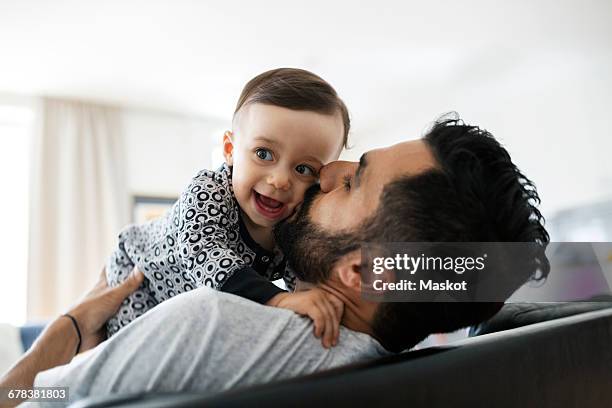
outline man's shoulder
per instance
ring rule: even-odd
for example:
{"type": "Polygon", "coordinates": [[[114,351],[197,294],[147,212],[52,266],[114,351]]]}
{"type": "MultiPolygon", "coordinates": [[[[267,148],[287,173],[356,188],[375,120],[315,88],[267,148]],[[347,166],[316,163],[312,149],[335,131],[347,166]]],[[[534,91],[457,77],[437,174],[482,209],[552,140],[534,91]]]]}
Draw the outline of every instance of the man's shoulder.
{"type": "Polygon", "coordinates": [[[201,287],[174,297],[160,304],[143,315],[81,359],[68,365],[39,374],[36,385],[55,386],[70,386],[75,395],[105,395],[111,393],[150,391],[152,386],[161,389],[180,391],[219,392],[233,387],[254,385],[289,378],[378,356],[377,349],[367,335],[341,328],[340,344],[332,349],[324,349],[319,340],[313,336],[311,321],[288,310],[266,306],[206,287],[201,287]]]}
{"type": "MultiPolygon", "coordinates": [[[[288,309],[273,307],[260,304],[239,296],[215,290],[208,287],[201,287],[177,296],[164,303],[175,302],[177,310],[171,310],[172,313],[181,316],[181,319],[196,319],[191,322],[194,326],[200,325],[200,320],[205,321],[207,329],[214,331],[221,336],[226,335],[237,338],[244,336],[255,338],[264,343],[269,340],[271,344],[280,344],[289,349],[295,344],[300,344],[300,352],[304,357],[307,353],[322,354],[327,354],[329,350],[322,349],[319,339],[313,335],[313,322],[307,317],[301,316],[288,309]]],[[[387,354],[377,341],[368,334],[352,330],[342,326],[340,328],[342,340],[339,345],[332,350],[330,354],[336,354],[335,358],[345,359],[350,362],[354,356],[357,361],[359,356],[387,354]]]]}
{"type": "Polygon", "coordinates": [[[205,314],[209,318],[213,316],[222,318],[222,320],[248,320],[257,317],[259,321],[266,319],[299,317],[296,314],[289,310],[266,306],[239,296],[219,291],[206,286],[203,286],[178,295],[160,304],[157,308],[163,307],[165,313],[173,314],[178,313],[184,318],[188,319],[193,318],[198,319],[205,314]]]}

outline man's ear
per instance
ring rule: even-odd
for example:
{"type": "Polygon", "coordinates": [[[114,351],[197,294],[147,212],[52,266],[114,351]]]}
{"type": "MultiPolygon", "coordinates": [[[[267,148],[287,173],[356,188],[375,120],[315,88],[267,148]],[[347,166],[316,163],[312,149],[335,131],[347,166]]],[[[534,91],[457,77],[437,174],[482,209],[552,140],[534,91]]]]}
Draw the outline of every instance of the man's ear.
{"type": "Polygon", "coordinates": [[[233,140],[232,140],[234,136],[232,132],[230,131],[226,131],[223,136],[223,154],[225,158],[226,163],[230,166],[234,165],[233,164],[233,140]]]}
{"type": "Polygon", "coordinates": [[[353,289],[357,291],[361,291],[361,280],[360,267],[362,258],[360,250],[355,250],[344,256],[337,262],[334,268],[341,283],[348,288],[353,289]]]}

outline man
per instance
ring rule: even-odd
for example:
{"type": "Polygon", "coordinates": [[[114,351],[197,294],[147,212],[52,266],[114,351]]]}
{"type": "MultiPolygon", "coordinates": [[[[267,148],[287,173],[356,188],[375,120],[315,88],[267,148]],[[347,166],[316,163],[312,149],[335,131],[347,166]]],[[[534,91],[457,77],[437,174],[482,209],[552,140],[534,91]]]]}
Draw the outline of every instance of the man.
{"type": "MultiPolygon", "coordinates": [[[[532,242],[545,247],[549,239],[537,208],[538,196],[533,185],[512,163],[508,154],[489,133],[455,120],[441,121],[422,139],[368,152],[358,163],[338,162],[329,165],[320,173],[320,185],[310,189],[299,211],[275,230],[276,237],[301,281],[318,287],[341,300],[344,306],[339,344],[331,349],[324,349],[312,334],[311,321],[286,310],[259,305],[238,297],[201,288],[181,295],[163,303],[138,319],[117,335],[69,364],[37,375],[35,386],[69,386],[72,399],[92,395],[149,391],[187,391],[214,392],[297,376],[410,348],[430,333],[451,331],[483,321],[498,311],[502,303],[376,303],[361,296],[362,249],[367,242],[487,242],[532,242]]],[[[76,347],[75,332],[68,318],[60,318],[49,327],[28,355],[0,382],[1,387],[29,387],[38,371],[69,362],[69,355],[76,347]]],[[[130,283],[112,290],[99,285],[86,300],[71,311],[81,329],[82,351],[95,346],[105,321],[117,308],[121,299],[138,286],[140,277],[135,273],[130,283]]],[[[548,274],[547,260],[539,252],[526,267],[516,272],[516,287],[539,272],[540,278],[548,274]]]]}

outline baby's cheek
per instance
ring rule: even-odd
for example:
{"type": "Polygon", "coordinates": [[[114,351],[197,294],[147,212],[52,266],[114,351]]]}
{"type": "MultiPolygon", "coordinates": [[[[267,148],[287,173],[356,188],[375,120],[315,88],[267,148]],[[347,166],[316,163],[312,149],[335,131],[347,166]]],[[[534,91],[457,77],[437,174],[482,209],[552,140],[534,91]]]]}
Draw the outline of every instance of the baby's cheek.
{"type": "Polygon", "coordinates": [[[240,206],[243,207],[247,204],[249,197],[250,188],[246,187],[244,182],[239,179],[234,179],[233,182],[233,187],[234,195],[240,206]]]}
{"type": "Polygon", "coordinates": [[[304,200],[306,190],[315,183],[313,183],[305,184],[307,183],[302,183],[294,190],[293,201],[293,207],[297,206],[300,203],[304,200]]]}

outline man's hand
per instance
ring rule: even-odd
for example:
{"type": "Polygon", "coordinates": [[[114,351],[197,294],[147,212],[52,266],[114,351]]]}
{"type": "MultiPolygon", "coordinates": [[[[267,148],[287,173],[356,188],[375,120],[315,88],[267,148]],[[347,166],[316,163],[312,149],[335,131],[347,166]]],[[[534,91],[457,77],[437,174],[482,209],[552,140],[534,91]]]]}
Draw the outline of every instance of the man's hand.
{"type": "Polygon", "coordinates": [[[139,287],[143,281],[144,277],[141,271],[136,268],[134,268],[127,279],[117,286],[112,288],[108,287],[104,269],[103,269],[98,281],[92,290],[85,295],[81,301],[67,312],[73,316],[77,321],[81,332],[82,340],[80,352],[85,351],[94,347],[105,340],[106,335],[105,330],[105,324],[118,310],[123,300],[139,287]]]}
{"type": "Polygon", "coordinates": [[[331,347],[337,345],[339,334],[339,326],[344,310],[344,303],[337,297],[319,288],[314,288],[303,291],[290,293],[282,293],[278,294],[268,301],[266,305],[289,309],[301,315],[308,316],[313,320],[314,326],[314,335],[318,338],[322,336],[322,343],[325,348],[331,347]]]}
{"type": "MultiPolygon", "coordinates": [[[[26,353],[0,380],[0,388],[9,389],[29,389],[33,386],[35,377],[39,372],[71,362],[77,343],[77,336],[72,323],[65,317],[58,317],[48,325],[33,345],[26,353]]],[[[79,351],[85,351],[94,347],[105,339],[105,324],[110,317],[117,312],[123,300],[140,286],[144,278],[142,273],[134,269],[128,278],[118,286],[110,289],[107,285],[104,269],[99,280],[91,291],[75,306],[68,311],[77,321],[81,334],[82,343],[79,351]]],[[[8,401],[0,401],[0,407],[13,407],[23,401],[16,399],[8,401]]]]}

